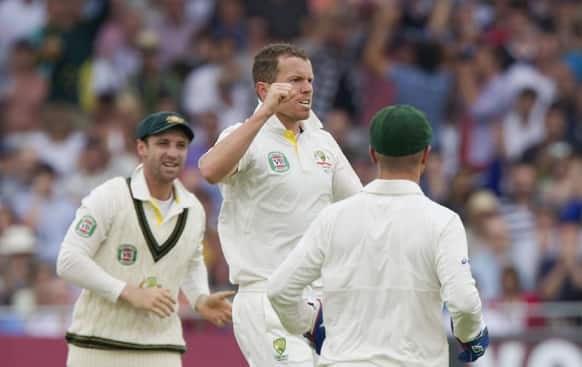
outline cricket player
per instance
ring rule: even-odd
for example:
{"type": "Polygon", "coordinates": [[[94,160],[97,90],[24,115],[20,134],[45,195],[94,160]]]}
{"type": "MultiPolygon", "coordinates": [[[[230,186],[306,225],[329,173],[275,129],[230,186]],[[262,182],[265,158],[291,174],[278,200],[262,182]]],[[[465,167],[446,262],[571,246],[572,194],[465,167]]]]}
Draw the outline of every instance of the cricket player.
{"type": "Polygon", "coordinates": [[[203,207],[196,197],[186,190],[177,178],[183,167],[188,147],[194,135],[183,116],[170,112],[161,112],[150,115],[140,122],[137,129],[137,149],[142,162],[129,179],[118,177],[110,180],[93,190],[83,201],[65,238],[58,258],[57,271],[60,276],[83,289],[75,305],[72,324],[66,336],[69,347],[67,366],[138,367],[160,366],[171,367],[181,366],[181,355],[185,349],[176,301],[180,288],[199,314],[220,327],[231,320],[231,305],[227,299],[233,292],[209,293],[207,272],[201,253],[206,221],[203,207]]]}
{"type": "Polygon", "coordinates": [[[377,179],[367,185],[361,193],[324,209],[313,222],[299,244],[271,277],[268,287],[268,296],[282,323],[289,332],[295,334],[309,332],[322,347],[318,366],[370,366],[449,367],[447,336],[442,324],[443,301],[451,313],[455,336],[461,341],[464,350],[459,357],[465,361],[472,361],[483,355],[488,343],[487,331],[482,316],[480,299],[470,270],[465,232],[458,215],[425,197],[418,184],[429,155],[432,130],[424,115],[413,107],[398,105],[385,108],[374,116],[370,129],[370,155],[378,170],[377,179]],[[320,276],[323,284],[322,306],[310,307],[301,300],[302,289],[320,276]]]}
{"type": "Polygon", "coordinates": [[[249,365],[255,367],[278,366],[313,366],[313,352],[304,338],[290,334],[284,330],[266,296],[266,284],[269,277],[295,246],[317,214],[330,203],[349,197],[363,189],[359,179],[332,136],[322,128],[321,123],[311,111],[313,73],[311,63],[303,50],[288,44],[273,44],[262,49],[255,57],[253,67],[256,93],[262,102],[246,121],[227,128],[221,135],[218,141],[199,161],[200,172],[210,183],[218,183],[223,197],[218,226],[221,243],[229,269],[231,282],[240,286],[233,303],[233,324],[237,342],[249,365]]]}

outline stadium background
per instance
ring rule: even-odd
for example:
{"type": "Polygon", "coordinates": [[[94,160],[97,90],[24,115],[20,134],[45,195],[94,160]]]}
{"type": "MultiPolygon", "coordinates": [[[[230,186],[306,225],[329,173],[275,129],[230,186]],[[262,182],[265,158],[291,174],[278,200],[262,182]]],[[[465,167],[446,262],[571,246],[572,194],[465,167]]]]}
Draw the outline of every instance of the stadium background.
{"type": "MultiPolygon", "coordinates": [[[[182,180],[202,201],[207,209],[206,259],[213,290],[231,288],[215,228],[221,195],[200,178],[195,164],[225,126],[245,119],[257,103],[250,72],[253,53],[271,41],[292,41],[308,50],[315,72],[313,108],[342,147],[365,184],[375,175],[367,156],[367,120],[381,105],[406,102],[425,110],[435,130],[433,154],[422,185],[428,196],[460,213],[467,227],[473,272],[481,292],[494,345],[480,366],[582,366],[582,224],[582,2],[573,0],[133,0],[0,0],[0,354],[3,365],[26,366],[62,366],[66,349],[62,337],[78,290],[55,277],[54,265],[61,240],[82,197],[101,182],[116,175],[129,175],[136,162],[133,129],[143,114],[160,110],[178,110],[190,117],[196,133],[182,180]]],[[[216,330],[188,312],[184,321],[189,347],[185,365],[243,366],[230,329],[216,330]]]]}

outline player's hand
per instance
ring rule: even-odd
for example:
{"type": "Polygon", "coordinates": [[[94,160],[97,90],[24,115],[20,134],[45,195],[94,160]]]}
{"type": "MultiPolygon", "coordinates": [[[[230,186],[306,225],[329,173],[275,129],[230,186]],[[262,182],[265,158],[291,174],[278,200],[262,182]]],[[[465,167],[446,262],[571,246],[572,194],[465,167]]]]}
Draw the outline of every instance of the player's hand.
{"type": "Polygon", "coordinates": [[[160,288],[141,288],[129,285],[127,285],[120,294],[120,298],[126,301],[136,308],[146,310],[154,313],[162,318],[170,316],[174,311],[174,305],[176,304],[176,300],[172,297],[170,292],[168,289],[160,288]]]}
{"type": "Polygon", "coordinates": [[[322,346],[325,339],[326,335],[325,327],[323,323],[323,308],[321,303],[318,299],[314,302],[308,302],[309,305],[313,307],[316,311],[316,315],[314,323],[311,330],[303,335],[309,340],[311,345],[315,350],[318,355],[320,355],[322,346]]]}
{"type": "MultiPolygon", "coordinates": [[[[479,358],[483,356],[489,345],[489,341],[488,330],[486,325],[477,336],[471,341],[464,343],[457,338],[458,341],[463,349],[463,351],[458,354],[458,359],[463,362],[474,362],[479,358]]],[[[454,334],[453,323],[451,319],[451,326],[454,334]]]]}
{"type": "Polygon", "coordinates": [[[293,99],[297,94],[293,89],[291,83],[272,83],[269,87],[268,93],[262,102],[260,109],[264,111],[269,115],[272,115],[278,112],[281,105],[293,99]]]}
{"type": "Polygon", "coordinates": [[[232,323],[232,305],[228,298],[235,295],[235,291],[221,291],[223,292],[218,292],[208,295],[203,295],[198,298],[195,308],[198,313],[204,318],[217,326],[222,327],[228,324],[232,323]]]}

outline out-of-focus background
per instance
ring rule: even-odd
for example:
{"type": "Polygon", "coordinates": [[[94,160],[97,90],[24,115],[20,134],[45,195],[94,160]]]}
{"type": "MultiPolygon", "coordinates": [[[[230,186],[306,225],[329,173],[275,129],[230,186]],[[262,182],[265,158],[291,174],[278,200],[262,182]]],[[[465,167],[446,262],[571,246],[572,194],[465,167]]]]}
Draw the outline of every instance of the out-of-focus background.
{"type": "MultiPolygon", "coordinates": [[[[257,103],[251,74],[252,56],[263,46],[274,41],[291,41],[308,50],[315,73],[313,109],[337,140],[365,184],[376,174],[367,157],[367,128],[370,117],[382,106],[397,103],[411,104],[425,111],[434,129],[433,151],[422,185],[426,195],[461,214],[467,229],[473,271],[482,297],[493,345],[480,366],[582,366],[582,0],[197,0],[0,0],[0,354],[23,365],[63,366],[65,346],[62,337],[69,323],[71,306],[80,290],[55,277],[55,263],[60,243],[81,200],[91,189],[113,176],[130,174],[137,161],[133,133],[136,123],[148,112],[177,109],[187,115],[196,131],[182,181],[204,204],[208,214],[205,253],[212,289],[232,289],[216,231],[216,220],[221,198],[217,188],[201,180],[196,161],[213,143],[221,129],[246,119],[257,103]]],[[[213,366],[243,366],[230,329],[216,330],[186,311],[184,324],[190,350],[185,360],[213,366]]]]}

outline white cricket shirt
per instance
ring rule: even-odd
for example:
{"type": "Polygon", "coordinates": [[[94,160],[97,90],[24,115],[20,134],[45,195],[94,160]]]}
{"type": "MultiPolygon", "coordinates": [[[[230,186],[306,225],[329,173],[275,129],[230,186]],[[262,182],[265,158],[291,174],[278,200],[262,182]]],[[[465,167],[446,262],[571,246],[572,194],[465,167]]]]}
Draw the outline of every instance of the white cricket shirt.
{"type": "MultiPolygon", "coordinates": [[[[302,132],[296,136],[274,116],[265,123],[240,161],[234,174],[224,179],[219,185],[223,198],[218,225],[218,230],[224,254],[230,268],[230,279],[233,284],[245,284],[266,280],[294,247],[319,212],[331,203],[345,198],[362,190],[361,182],[332,136],[322,128],[320,120],[311,112],[311,118],[302,122],[302,132]]],[[[235,124],[224,131],[218,141],[233,132],[241,124],[235,124]]]]}
{"type": "Polygon", "coordinates": [[[314,313],[301,298],[302,289],[313,280],[321,277],[323,285],[323,318],[327,333],[318,365],[385,366],[445,367],[449,365],[447,337],[442,321],[443,302],[446,302],[455,324],[455,334],[464,342],[473,339],[480,331],[482,326],[481,303],[470,269],[464,228],[457,214],[427,198],[415,182],[404,180],[375,180],[364,188],[363,192],[323,210],[310,227],[301,242],[271,278],[268,285],[268,295],[284,326],[292,333],[303,333],[311,328],[314,313]]]}

